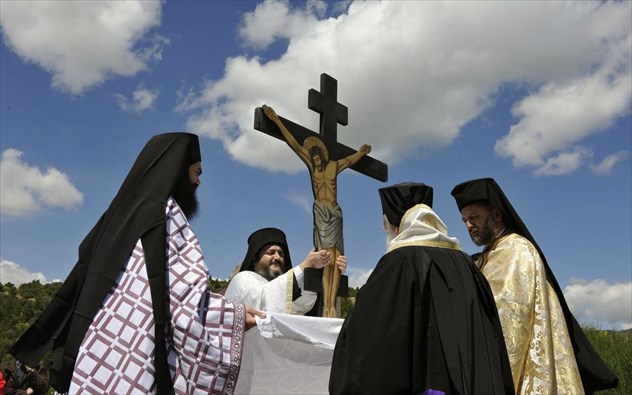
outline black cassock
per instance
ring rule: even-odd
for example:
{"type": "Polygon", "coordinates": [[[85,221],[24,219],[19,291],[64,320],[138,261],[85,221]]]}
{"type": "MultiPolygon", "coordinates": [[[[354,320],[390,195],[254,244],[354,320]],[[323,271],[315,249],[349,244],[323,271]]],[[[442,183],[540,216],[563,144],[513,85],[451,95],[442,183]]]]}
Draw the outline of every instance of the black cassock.
{"type": "Polygon", "coordinates": [[[510,367],[493,297],[487,282],[466,254],[458,250],[420,246],[407,246],[395,249],[383,256],[366,283],[358,293],[355,306],[344,322],[335,347],[329,386],[330,394],[421,394],[429,388],[449,394],[508,394],[514,392],[510,367]]]}

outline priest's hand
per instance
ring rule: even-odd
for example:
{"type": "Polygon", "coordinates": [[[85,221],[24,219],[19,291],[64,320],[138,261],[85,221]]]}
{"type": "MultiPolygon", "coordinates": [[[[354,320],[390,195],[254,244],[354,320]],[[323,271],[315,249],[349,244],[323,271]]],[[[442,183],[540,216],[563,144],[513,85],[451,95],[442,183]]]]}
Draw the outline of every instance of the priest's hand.
{"type": "Polygon", "coordinates": [[[331,263],[331,255],[328,251],[324,250],[317,251],[313,248],[307,255],[304,261],[299,265],[303,270],[310,267],[318,269],[325,267],[331,263]]]}
{"type": "Polygon", "coordinates": [[[253,327],[256,326],[256,321],[255,317],[257,316],[263,319],[266,318],[266,314],[253,308],[247,305],[246,306],[246,318],[245,323],[246,331],[247,331],[253,327]]]}
{"type": "Polygon", "coordinates": [[[342,276],[346,271],[347,265],[347,257],[343,255],[339,255],[336,260],[336,264],[342,276]]]}

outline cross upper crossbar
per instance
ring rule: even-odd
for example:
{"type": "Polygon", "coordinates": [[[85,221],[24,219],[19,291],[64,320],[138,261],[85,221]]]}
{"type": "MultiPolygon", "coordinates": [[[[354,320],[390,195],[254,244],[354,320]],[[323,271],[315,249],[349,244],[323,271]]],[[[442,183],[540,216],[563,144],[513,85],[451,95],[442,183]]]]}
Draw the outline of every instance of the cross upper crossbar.
{"type": "MultiPolygon", "coordinates": [[[[365,156],[349,168],[375,179],[384,182],[388,181],[388,169],[386,164],[369,156],[365,156]]],[[[283,141],[284,139],[276,124],[266,117],[261,107],[257,107],[255,110],[254,128],[259,131],[283,141]]],[[[302,144],[307,137],[320,135],[312,131],[283,117],[279,117],[300,144],[302,144]]],[[[336,143],[335,148],[329,152],[330,159],[335,160],[348,156],[357,151],[341,143],[336,143]]]]}
{"type": "MultiPolygon", "coordinates": [[[[321,76],[321,92],[310,89],[308,97],[308,108],[320,113],[320,133],[316,133],[298,124],[279,116],[283,123],[301,146],[307,137],[317,136],[322,139],[329,152],[330,159],[337,160],[353,154],[357,151],[337,141],[337,124],[347,125],[348,108],[337,102],[337,81],[323,72],[321,76]]],[[[388,181],[388,169],[386,164],[369,156],[365,156],[349,168],[383,182],[388,181]]],[[[276,124],[266,117],[261,107],[257,107],[255,111],[254,124],[255,129],[281,140],[285,140],[276,124]]]]}

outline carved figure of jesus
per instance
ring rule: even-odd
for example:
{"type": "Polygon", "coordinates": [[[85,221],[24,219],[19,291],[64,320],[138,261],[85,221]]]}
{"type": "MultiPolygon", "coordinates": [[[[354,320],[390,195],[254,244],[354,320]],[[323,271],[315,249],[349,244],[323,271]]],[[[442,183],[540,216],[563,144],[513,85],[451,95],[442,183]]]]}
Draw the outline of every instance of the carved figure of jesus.
{"type": "Polygon", "coordinates": [[[342,212],[337,202],[337,175],[345,169],[353,165],[364,156],[370,153],[371,147],[365,144],[355,153],[337,161],[329,160],[329,153],[321,139],[315,136],[308,137],[301,146],[288,130],[272,108],[264,105],[262,108],[266,116],[278,126],[286,142],[306,165],[310,174],[314,199],[314,236],[315,246],[317,250],[325,249],[331,254],[331,263],[323,268],[323,283],[324,295],[323,317],[336,317],[336,299],[340,278],[340,273],[335,264],[337,257],[343,254],[344,250],[342,230],[342,212]]]}

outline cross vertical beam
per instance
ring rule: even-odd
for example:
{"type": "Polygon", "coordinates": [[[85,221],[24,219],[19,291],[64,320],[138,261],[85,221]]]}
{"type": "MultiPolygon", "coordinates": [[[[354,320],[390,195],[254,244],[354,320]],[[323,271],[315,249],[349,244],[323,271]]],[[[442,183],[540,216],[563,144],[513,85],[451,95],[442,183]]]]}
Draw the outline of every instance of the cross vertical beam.
{"type": "Polygon", "coordinates": [[[337,142],[337,123],[346,126],[348,122],[348,108],[337,102],[337,80],[326,74],[322,73],[320,77],[320,93],[314,89],[308,90],[308,108],[320,114],[320,124],[319,133],[325,145],[330,152],[335,149],[337,142]]]}

